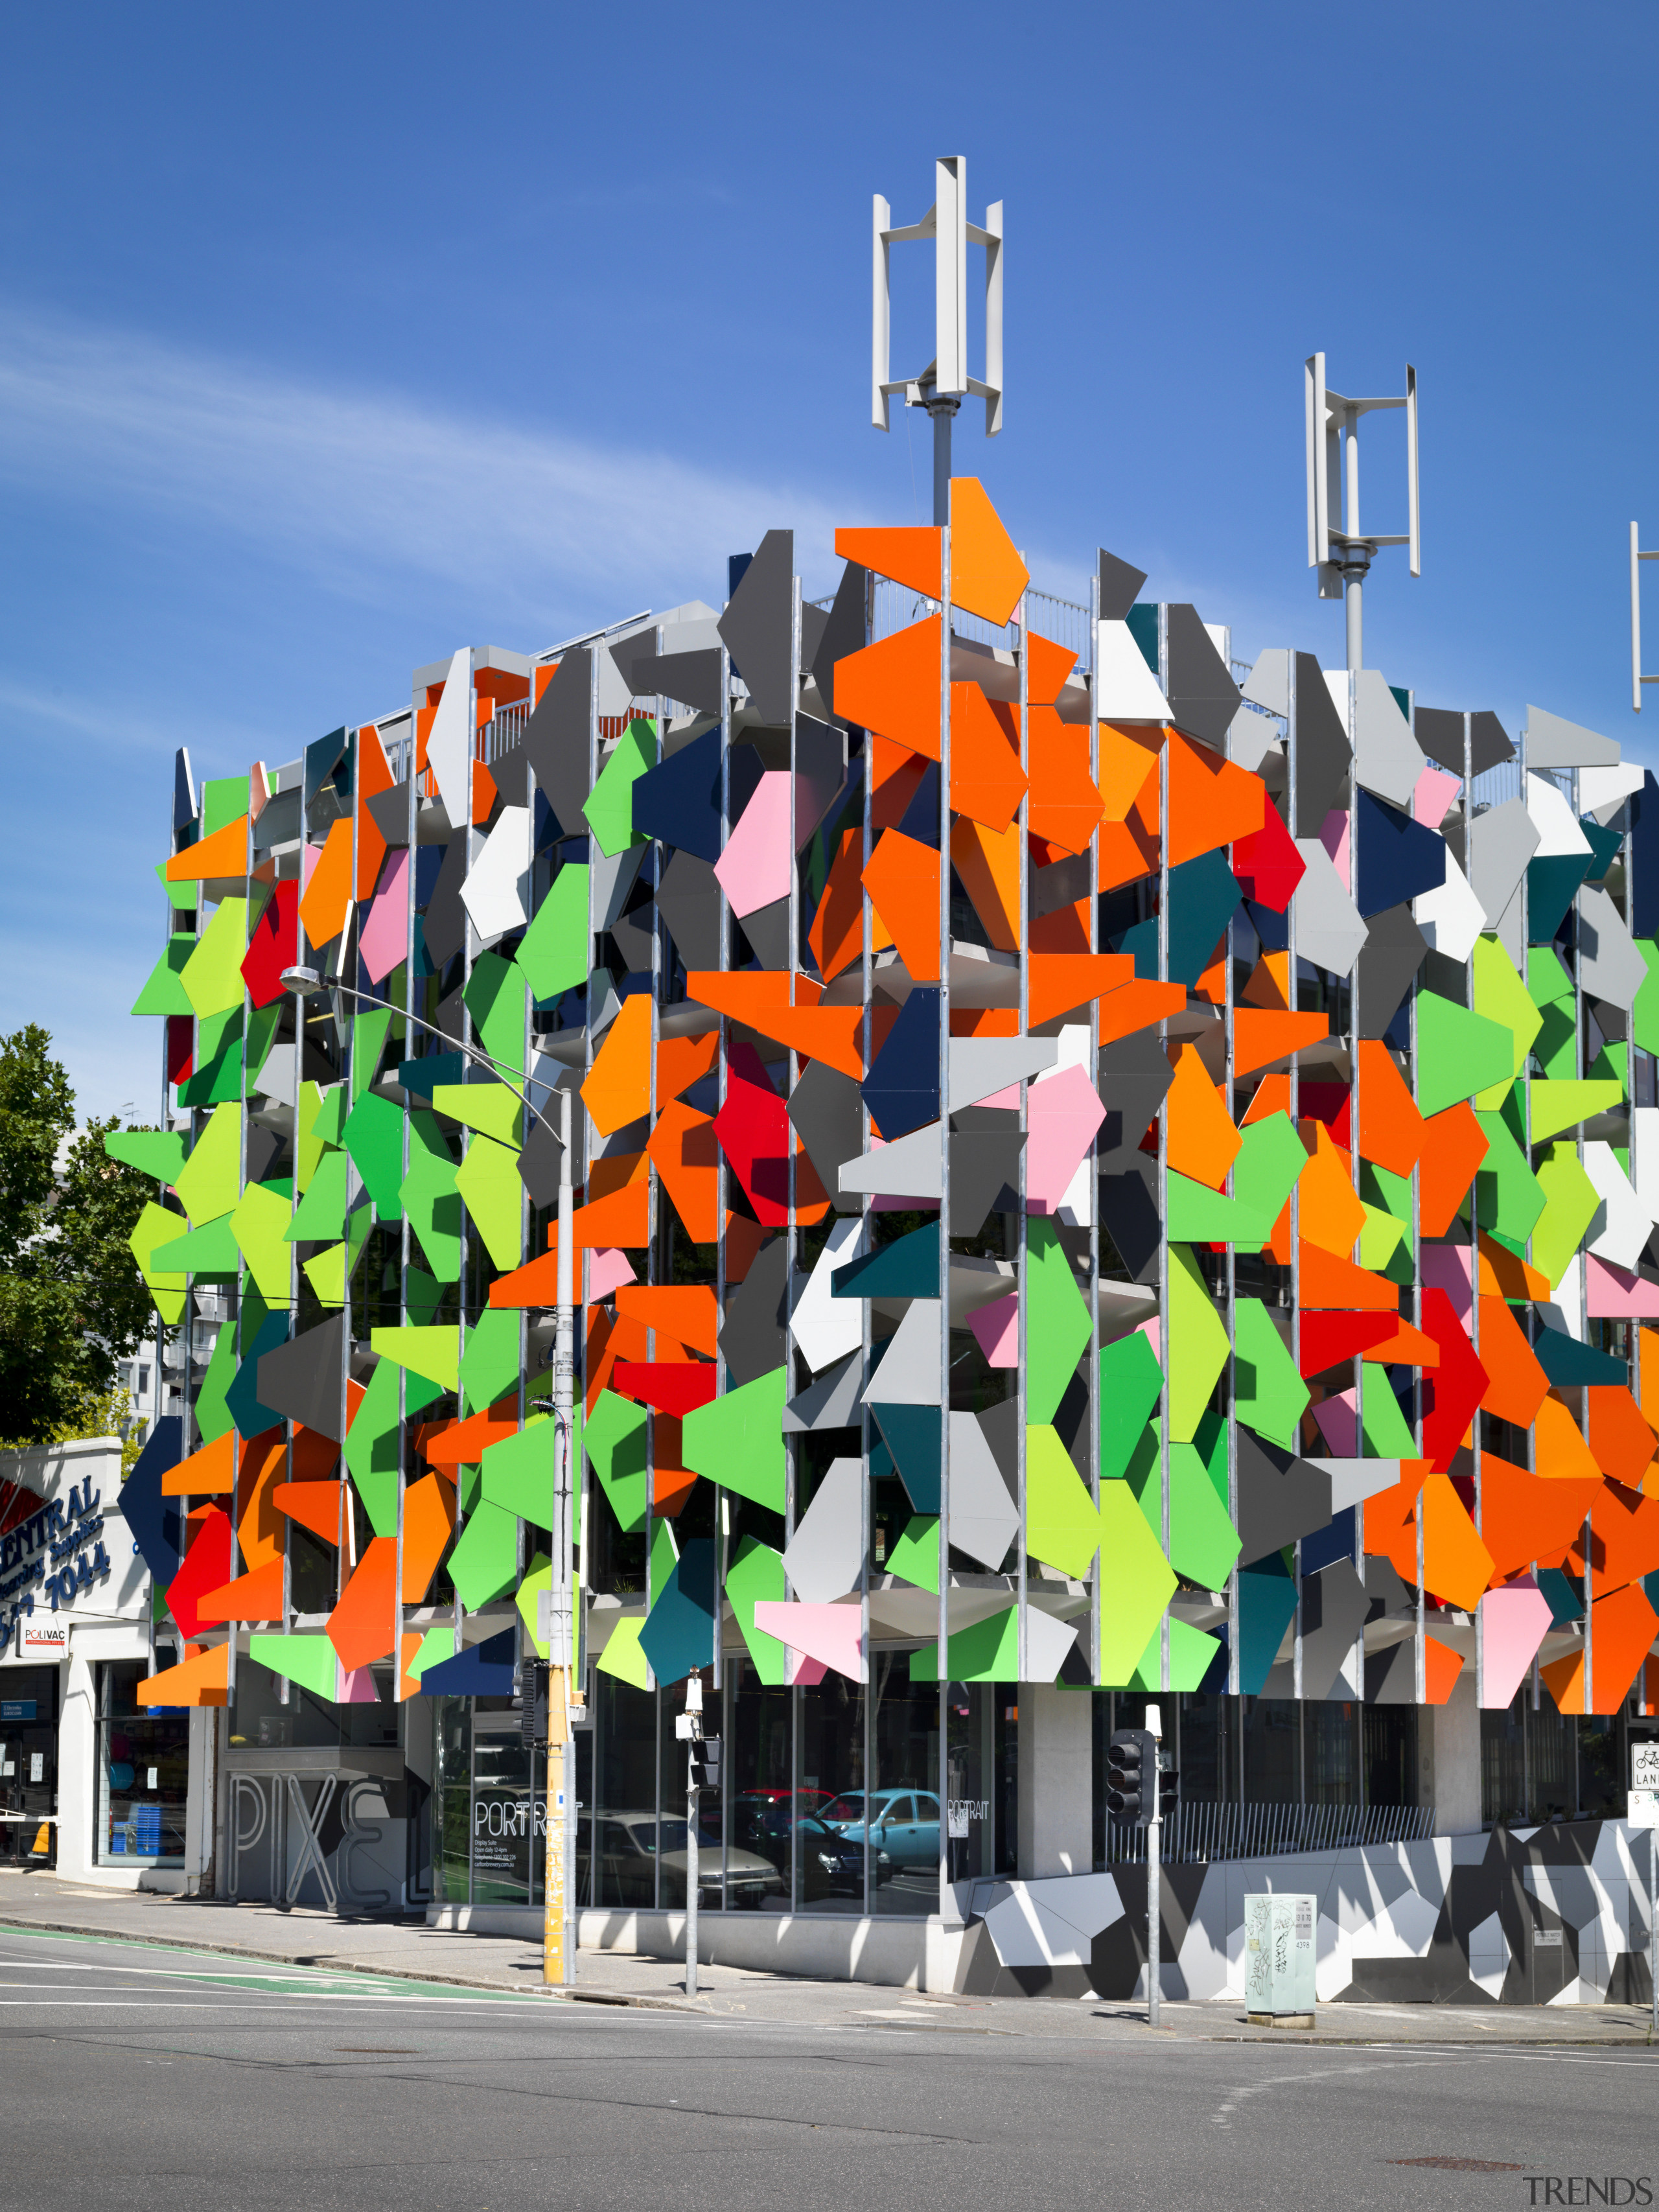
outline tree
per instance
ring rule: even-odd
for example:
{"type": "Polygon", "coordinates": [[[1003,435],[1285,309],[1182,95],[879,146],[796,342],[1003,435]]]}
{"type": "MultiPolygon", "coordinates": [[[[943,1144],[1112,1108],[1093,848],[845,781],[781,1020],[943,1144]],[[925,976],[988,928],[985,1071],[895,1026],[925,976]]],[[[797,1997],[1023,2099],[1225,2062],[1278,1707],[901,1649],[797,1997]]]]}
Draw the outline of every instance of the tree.
{"type": "Polygon", "coordinates": [[[14,1443],[47,1443],[83,1431],[86,1419],[100,1415],[115,1385],[115,1362],[131,1354],[153,1325],[153,1307],[127,1242],[154,1188],[150,1179],[104,1155],[103,1138],[119,1121],[93,1121],[70,1146],[60,1176],[56,1165],[58,1151],[75,1129],[74,1095],[63,1066],[50,1055],[50,1033],[33,1024],[0,1040],[0,1435],[14,1443]]]}

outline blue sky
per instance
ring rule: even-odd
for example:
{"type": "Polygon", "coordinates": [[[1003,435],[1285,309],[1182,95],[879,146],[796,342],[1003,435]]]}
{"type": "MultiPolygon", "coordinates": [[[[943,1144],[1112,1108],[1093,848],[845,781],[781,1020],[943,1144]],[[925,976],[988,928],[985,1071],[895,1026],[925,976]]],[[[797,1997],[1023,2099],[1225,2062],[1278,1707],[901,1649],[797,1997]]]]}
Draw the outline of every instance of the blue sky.
{"type": "MultiPolygon", "coordinates": [[[[970,205],[1006,204],[1006,429],[991,446],[965,416],[957,466],[981,475],[1043,586],[1077,598],[1099,543],[1149,571],[1148,595],[1194,599],[1243,653],[1289,643],[1341,660],[1340,607],[1318,603],[1304,561],[1302,360],[1319,346],[1340,390],[1398,392],[1409,357],[1421,379],[1424,577],[1385,554],[1368,594],[1367,659],[1430,703],[1519,712],[1532,699],[1659,758],[1628,708],[1625,545],[1632,514],[1659,544],[1649,99],[1659,33],[1652,9],[1517,6],[960,7],[923,21],[868,9],[334,6],[196,7],[92,5],[13,14],[0,115],[0,747],[9,864],[0,879],[0,1029],[37,1019],[56,1034],[88,1111],[159,1102],[157,1025],[125,1018],[165,927],[151,869],[165,850],[172,748],[187,743],[200,774],[232,773],[406,698],[410,670],[468,641],[533,648],[592,623],[722,590],[725,555],[792,523],[809,588],[829,587],[836,523],[927,520],[926,431],[867,427],[870,194],[909,221],[928,204],[935,154],[966,155],[970,205]]],[[[924,250],[898,255],[895,370],[927,359],[924,250]]],[[[1366,521],[1403,528],[1403,445],[1385,428],[1368,449],[1366,521]]]]}

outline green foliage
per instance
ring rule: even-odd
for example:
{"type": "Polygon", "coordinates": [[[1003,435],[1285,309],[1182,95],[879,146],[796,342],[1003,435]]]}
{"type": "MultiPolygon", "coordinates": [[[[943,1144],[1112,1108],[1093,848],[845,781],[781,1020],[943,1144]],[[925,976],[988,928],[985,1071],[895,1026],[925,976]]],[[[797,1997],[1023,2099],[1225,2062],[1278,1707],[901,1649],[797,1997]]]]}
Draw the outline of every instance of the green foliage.
{"type": "Polygon", "coordinates": [[[68,1147],[61,1170],[55,1165],[60,1147],[75,1130],[74,1094],[63,1066],[50,1055],[51,1035],[31,1024],[0,1041],[0,1434],[20,1443],[41,1443],[116,1431],[88,1422],[115,1422],[115,1364],[153,1330],[154,1310],[127,1242],[154,1188],[153,1182],[131,1167],[106,1158],[103,1140],[118,1120],[91,1123],[68,1147]]]}

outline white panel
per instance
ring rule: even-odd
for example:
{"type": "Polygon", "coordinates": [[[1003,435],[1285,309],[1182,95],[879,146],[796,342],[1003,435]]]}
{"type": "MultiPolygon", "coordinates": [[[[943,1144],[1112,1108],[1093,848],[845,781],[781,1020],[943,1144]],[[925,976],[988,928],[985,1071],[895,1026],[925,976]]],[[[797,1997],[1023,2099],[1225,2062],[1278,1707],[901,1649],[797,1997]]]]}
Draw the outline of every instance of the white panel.
{"type": "Polygon", "coordinates": [[[834,1223],[823,1249],[792,1311],[792,1325],[796,1344],[815,1374],[861,1347],[863,1305],[857,1298],[834,1299],[831,1281],[833,1269],[860,1255],[866,1247],[866,1217],[848,1216],[834,1223]]]}
{"type": "Polygon", "coordinates": [[[1098,643],[1096,712],[1101,719],[1112,722],[1168,721],[1170,713],[1167,700],[1125,621],[1103,622],[1097,625],[1098,643]]]}
{"type": "Polygon", "coordinates": [[[510,931],[528,926],[531,862],[531,814],[527,807],[504,806],[461,887],[461,899],[479,936],[487,946],[510,931]]]}
{"type": "Polygon", "coordinates": [[[453,824],[465,823],[470,811],[468,797],[469,764],[472,732],[470,648],[460,648],[453,653],[428,739],[427,754],[428,764],[453,824]]]}

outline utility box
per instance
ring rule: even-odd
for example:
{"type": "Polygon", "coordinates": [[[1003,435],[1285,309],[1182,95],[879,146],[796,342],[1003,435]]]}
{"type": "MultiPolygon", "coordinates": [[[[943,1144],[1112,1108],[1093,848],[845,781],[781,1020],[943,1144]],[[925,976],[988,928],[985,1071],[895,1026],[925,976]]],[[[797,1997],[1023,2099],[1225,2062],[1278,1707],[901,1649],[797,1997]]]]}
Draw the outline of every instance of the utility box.
{"type": "Polygon", "coordinates": [[[1317,1907],[1313,1895],[1278,1893],[1245,1895],[1245,1996],[1248,2021],[1254,2026],[1311,2028],[1315,2024],[1317,1907]]]}

